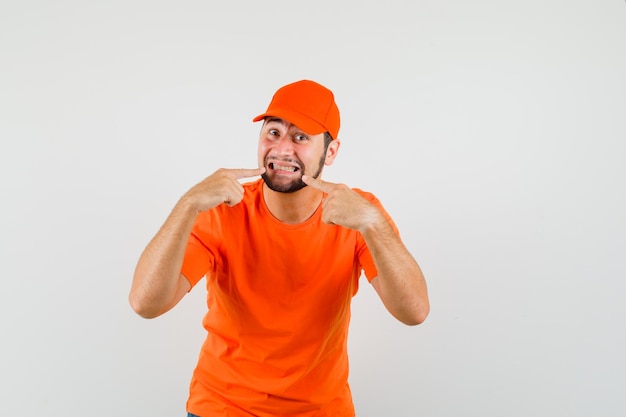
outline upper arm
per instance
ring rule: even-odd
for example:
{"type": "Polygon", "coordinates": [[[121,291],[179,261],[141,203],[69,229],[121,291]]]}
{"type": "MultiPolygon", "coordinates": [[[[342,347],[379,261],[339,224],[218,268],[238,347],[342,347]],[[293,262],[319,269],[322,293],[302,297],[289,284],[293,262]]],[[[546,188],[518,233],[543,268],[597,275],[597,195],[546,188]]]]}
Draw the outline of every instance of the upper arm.
{"type": "Polygon", "coordinates": [[[378,277],[374,277],[370,282],[370,283],[378,295],[381,299],[382,301],[382,296],[379,279],[378,277]]]}
{"type": "Polygon", "coordinates": [[[181,273],[179,276],[179,281],[176,296],[176,303],[182,299],[186,293],[187,293],[191,290],[192,286],[189,280],[181,273]]]}
{"type": "Polygon", "coordinates": [[[171,301],[171,303],[168,307],[166,311],[168,311],[178,304],[183,297],[191,290],[192,286],[189,280],[182,274],[180,274],[178,280],[177,288],[171,301]]]}

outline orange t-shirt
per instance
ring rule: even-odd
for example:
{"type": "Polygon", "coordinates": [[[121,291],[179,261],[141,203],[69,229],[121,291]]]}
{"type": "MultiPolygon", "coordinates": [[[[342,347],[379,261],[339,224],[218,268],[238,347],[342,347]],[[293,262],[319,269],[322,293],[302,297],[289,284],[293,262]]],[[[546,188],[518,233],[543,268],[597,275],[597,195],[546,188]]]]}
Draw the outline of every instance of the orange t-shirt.
{"type": "MultiPolygon", "coordinates": [[[[356,292],[362,269],[369,281],[378,274],[362,235],[356,231],[322,223],[321,205],[311,218],[297,225],[284,224],[271,215],[263,199],[263,180],[244,184],[245,192],[242,202],[231,208],[223,204],[198,216],[189,240],[182,269],[183,274],[193,286],[206,274],[208,312],[202,322],[209,334],[201,349],[198,363],[191,380],[187,411],[202,417],[223,416],[355,416],[348,381],[347,341],[351,299],[356,292]]],[[[378,200],[372,194],[354,190],[384,211],[378,200]]]]}

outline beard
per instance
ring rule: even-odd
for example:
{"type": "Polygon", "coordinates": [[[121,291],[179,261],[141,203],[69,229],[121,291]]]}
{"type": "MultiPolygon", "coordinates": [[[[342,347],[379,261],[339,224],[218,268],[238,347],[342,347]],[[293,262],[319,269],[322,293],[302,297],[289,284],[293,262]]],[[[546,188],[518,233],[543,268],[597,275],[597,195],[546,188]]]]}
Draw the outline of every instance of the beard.
{"type": "MultiPolygon", "coordinates": [[[[261,176],[264,181],[271,190],[283,193],[292,193],[298,191],[307,186],[302,180],[302,176],[305,171],[305,165],[299,160],[296,161],[301,168],[301,176],[287,183],[280,183],[277,181],[273,181],[268,173],[269,169],[269,162],[267,158],[264,165],[267,170],[261,176]]],[[[324,164],[326,152],[324,152],[318,163],[317,169],[315,174],[310,177],[317,179],[322,171],[324,164]]]]}

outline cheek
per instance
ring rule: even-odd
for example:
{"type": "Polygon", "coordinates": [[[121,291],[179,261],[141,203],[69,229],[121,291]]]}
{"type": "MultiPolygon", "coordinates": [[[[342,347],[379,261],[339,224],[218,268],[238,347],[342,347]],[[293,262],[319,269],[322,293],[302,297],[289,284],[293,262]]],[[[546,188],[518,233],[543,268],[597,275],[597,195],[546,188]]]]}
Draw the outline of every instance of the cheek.
{"type": "Polygon", "coordinates": [[[259,143],[257,150],[258,155],[259,159],[263,159],[264,158],[268,151],[268,147],[263,144],[264,143],[259,143]]]}
{"type": "Polygon", "coordinates": [[[268,153],[271,148],[275,145],[274,141],[269,140],[266,138],[261,138],[258,143],[258,150],[259,154],[263,153],[264,154],[268,153]]]}

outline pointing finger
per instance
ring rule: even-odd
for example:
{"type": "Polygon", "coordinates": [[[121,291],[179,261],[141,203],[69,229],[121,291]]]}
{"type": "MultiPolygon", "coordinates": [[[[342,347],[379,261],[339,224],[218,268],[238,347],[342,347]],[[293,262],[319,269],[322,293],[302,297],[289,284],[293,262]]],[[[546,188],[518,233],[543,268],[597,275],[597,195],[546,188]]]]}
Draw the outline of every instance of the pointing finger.
{"type": "Polygon", "coordinates": [[[236,179],[240,179],[245,178],[257,176],[263,174],[265,171],[265,167],[260,167],[262,168],[248,169],[232,169],[227,171],[229,171],[234,175],[236,179]]]}
{"type": "Polygon", "coordinates": [[[336,184],[329,182],[324,181],[320,179],[314,178],[307,175],[302,175],[302,179],[304,183],[312,187],[320,190],[326,193],[330,193],[336,186],[336,184]]]}

